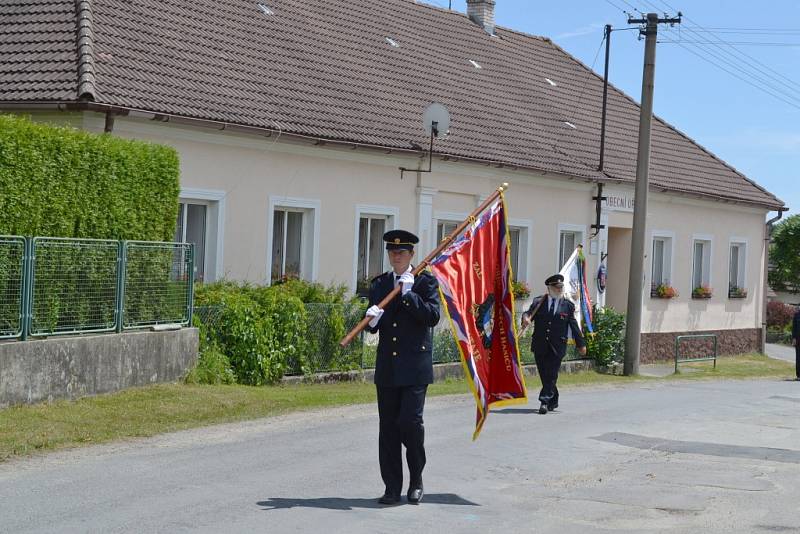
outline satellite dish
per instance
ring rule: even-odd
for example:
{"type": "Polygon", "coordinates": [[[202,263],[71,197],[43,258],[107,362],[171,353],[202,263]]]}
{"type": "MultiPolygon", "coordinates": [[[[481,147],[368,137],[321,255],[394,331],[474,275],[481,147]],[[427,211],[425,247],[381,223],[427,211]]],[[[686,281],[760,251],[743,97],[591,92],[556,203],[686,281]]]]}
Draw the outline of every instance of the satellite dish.
{"type": "Polygon", "coordinates": [[[446,107],[439,103],[431,103],[426,109],[423,114],[423,125],[427,134],[438,138],[440,134],[446,135],[450,127],[450,115],[446,107]]]}

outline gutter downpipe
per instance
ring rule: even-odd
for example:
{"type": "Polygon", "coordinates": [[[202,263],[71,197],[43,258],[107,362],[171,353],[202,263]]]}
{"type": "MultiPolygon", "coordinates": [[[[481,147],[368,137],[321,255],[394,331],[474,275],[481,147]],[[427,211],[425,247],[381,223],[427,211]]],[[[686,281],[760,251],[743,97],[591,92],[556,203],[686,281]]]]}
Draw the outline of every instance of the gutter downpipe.
{"type": "Polygon", "coordinates": [[[765,226],[764,249],[764,264],[762,308],[761,341],[761,353],[766,354],[767,317],[767,308],[768,300],[767,295],[769,287],[768,279],[769,259],[769,250],[775,223],[780,220],[783,216],[784,211],[787,211],[787,208],[780,208],[776,216],[766,222],[765,226]]]}

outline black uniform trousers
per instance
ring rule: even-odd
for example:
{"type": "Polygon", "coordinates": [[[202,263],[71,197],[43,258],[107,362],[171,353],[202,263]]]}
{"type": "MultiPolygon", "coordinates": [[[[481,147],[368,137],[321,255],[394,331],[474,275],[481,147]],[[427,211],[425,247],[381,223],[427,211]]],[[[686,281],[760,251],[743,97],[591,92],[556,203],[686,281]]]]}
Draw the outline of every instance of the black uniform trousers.
{"type": "Polygon", "coordinates": [[[539,394],[539,402],[545,404],[549,409],[553,409],[558,405],[559,395],[557,385],[557,381],[562,361],[562,359],[549,348],[544,351],[534,351],[534,356],[538,372],[540,376],[542,387],[539,394]]]}
{"type": "Polygon", "coordinates": [[[400,496],[403,484],[402,446],[406,446],[406,457],[410,474],[410,486],[414,487],[422,484],[422,472],[426,462],[424,443],[424,435],[423,414],[427,385],[396,386],[376,386],[379,416],[379,459],[381,475],[386,487],[386,493],[400,496]]]}
{"type": "Polygon", "coordinates": [[[796,343],[795,347],[796,353],[796,375],[799,381],[800,379],[800,339],[797,339],[795,343],[796,343]]]}

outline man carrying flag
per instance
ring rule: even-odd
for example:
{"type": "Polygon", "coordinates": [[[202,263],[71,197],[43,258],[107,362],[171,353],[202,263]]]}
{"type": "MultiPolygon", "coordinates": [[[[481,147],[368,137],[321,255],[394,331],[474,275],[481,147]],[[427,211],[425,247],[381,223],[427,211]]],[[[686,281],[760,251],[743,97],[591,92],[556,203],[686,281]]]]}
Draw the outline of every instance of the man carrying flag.
{"type": "Polygon", "coordinates": [[[575,317],[575,305],[563,296],[564,276],[559,273],[546,278],[547,294],[535,298],[527,311],[523,314],[522,323],[523,329],[533,322],[534,326],[531,349],[533,351],[542,386],[539,396],[540,405],[539,413],[544,414],[557,408],[559,399],[557,380],[561,364],[566,352],[567,342],[571,332],[581,355],[586,355],[586,345],[575,317]]]}
{"type": "Polygon", "coordinates": [[[424,443],[423,411],[428,384],[433,382],[431,330],[440,320],[440,306],[437,280],[424,270],[414,277],[411,264],[418,237],[404,230],[392,230],[383,235],[392,270],[373,278],[369,295],[370,307],[365,314],[370,318],[368,331],[379,334],[374,381],[376,385],[379,417],[379,459],[381,475],[385,485],[385,491],[378,503],[389,505],[399,504],[403,481],[402,446],[405,446],[410,478],[407,499],[410,504],[418,504],[423,498],[422,472],[426,462],[424,443]],[[400,295],[382,309],[377,305],[399,285],[400,295]]]}
{"type": "Polygon", "coordinates": [[[344,348],[364,327],[380,334],[375,378],[379,398],[381,467],[387,491],[379,502],[390,504],[398,502],[402,475],[400,443],[406,443],[412,484],[409,488],[409,502],[418,502],[422,495],[421,471],[424,464],[424,450],[422,446],[422,408],[427,384],[432,382],[431,341],[429,329],[439,321],[439,300],[436,295],[437,282],[446,307],[466,375],[477,404],[476,426],[473,439],[477,438],[491,407],[528,402],[521,366],[513,308],[510,243],[503,192],[509,188],[505,182],[424,259],[412,270],[410,263],[417,237],[407,232],[393,231],[384,236],[393,270],[374,279],[370,292],[370,306],[365,317],[339,343],[344,348]],[[429,267],[435,279],[423,270],[429,267]],[[395,297],[401,293],[399,304],[395,297]]]}

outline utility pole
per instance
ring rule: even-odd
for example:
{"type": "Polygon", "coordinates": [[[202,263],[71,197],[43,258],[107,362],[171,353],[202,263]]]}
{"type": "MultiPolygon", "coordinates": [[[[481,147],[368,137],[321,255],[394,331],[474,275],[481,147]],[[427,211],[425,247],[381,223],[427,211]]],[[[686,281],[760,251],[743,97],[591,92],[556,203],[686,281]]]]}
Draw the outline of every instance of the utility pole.
{"type": "Polygon", "coordinates": [[[646,36],[639,131],[635,193],[628,295],[624,365],[624,375],[635,375],[639,373],[644,276],[645,243],[649,180],[649,166],[651,143],[651,130],[655,69],[657,30],[660,23],[676,24],[681,22],[681,12],[677,18],[666,18],[660,19],[656,13],[648,13],[645,19],[629,19],[628,24],[646,24],[645,29],[641,31],[646,36]]]}
{"type": "Polygon", "coordinates": [[[612,30],[612,26],[608,23],[605,27],[605,36],[606,42],[605,59],[604,82],[602,108],[601,131],[599,165],[598,170],[602,172],[604,167],[604,158],[606,129],[607,107],[608,79],[609,73],[610,41],[612,30]]]}

